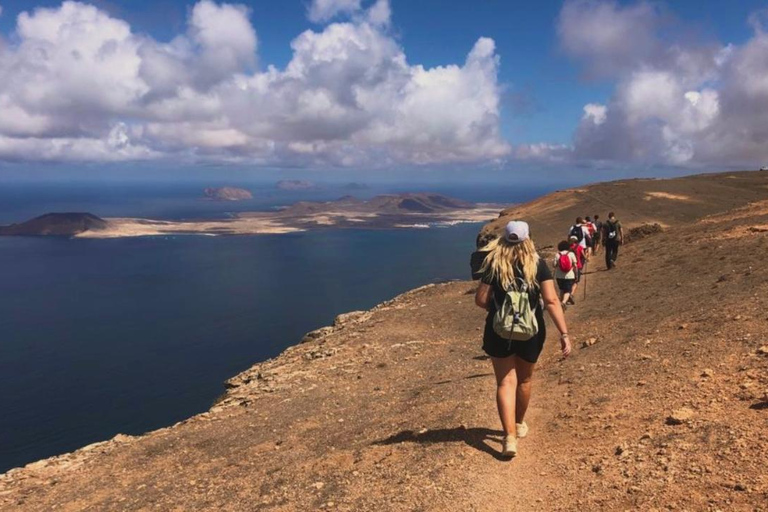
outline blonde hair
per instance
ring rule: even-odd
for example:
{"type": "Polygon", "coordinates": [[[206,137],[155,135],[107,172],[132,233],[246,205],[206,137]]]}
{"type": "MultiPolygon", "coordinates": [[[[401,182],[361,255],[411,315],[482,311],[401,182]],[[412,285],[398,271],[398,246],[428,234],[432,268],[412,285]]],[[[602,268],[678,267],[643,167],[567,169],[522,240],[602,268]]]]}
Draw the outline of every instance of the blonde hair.
{"type": "Polygon", "coordinates": [[[518,266],[524,275],[516,277],[522,278],[529,288],[536,288],[540,284],[535,281],[540,258],[533,242],[530,238],[518,243],[514,244],[501,237],[489,242],[481,251],[488,252],[479,271],[483,273],[490,272],[492,279],[498,279],[504,289],[508,289],[515,281],[515,267],[518,266]]]}

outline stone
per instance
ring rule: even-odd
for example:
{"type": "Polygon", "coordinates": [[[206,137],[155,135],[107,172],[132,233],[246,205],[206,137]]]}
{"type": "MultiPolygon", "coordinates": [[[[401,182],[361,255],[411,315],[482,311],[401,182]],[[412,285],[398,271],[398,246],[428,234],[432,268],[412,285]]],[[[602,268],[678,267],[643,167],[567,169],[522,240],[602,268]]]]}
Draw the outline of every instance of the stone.
{"type": "Polygon", "coordinates": [[[711,369],[707,368],[702,371],[701,376],[702,377],[706,378],[710,378],[714,376],[714,371],[711,369]]]}
{"type": "Polygon", "coordinates": [[[666,422],[669,425],[680,425],[689,421],[693,418],[694,412],[691,408],[683,407],[672,412],[670,416],[667,417],[666,422]]]}
{"type": "Polygon", "coordinates": [[[336,317],[334,323],[334,327],[341,327],[347,324],[354,323],[358,323],[366,320],[371,317],[371,313],[367,311],[353,311],[347,313],[341,314],[336,317]]]}
{"type": "Polygon", "coordinates": [[[595,337],[591,337],[589,338],[583,342],[582,347],[585,348],[591,346],[592,346],[598,342],[598,339],[595,337]]]}
{"type": "Polygon", "coordinates": [[[768,355],[768,345],[764,345],[757,349],[757,353],[761,355],[768,355]]]}
{"type": "Polygon", "coordinates": [[[327,326],[315,330],[308,333],[303,337],[300,343],[305,343],[320,339],[325,337],[334,332],[334,327],[327,326]]]}

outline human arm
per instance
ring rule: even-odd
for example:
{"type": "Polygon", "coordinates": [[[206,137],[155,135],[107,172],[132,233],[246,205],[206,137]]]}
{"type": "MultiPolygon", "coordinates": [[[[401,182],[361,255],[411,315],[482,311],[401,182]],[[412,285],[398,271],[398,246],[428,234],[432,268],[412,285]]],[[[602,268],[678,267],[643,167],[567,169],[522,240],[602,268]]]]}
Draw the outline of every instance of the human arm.
{"type": "Polygon", "coordinates": [[[475,303],[477,306],[487,310],[490,304],[491,300],[491,295],[493,291],[492,287],[488,284],[481,282],[478,287],[475,296],[475,303]]]}
{"type": "Polygon", "coordinates": [[[554,285],[554,281],[550,279],[540,283],[542,297],[545,306],[556,327],[561,334],[560,340],[561,344],[561,350],[564,357],[568,357],[572,351],[571,342],[568,336],[568,332],[565,318],[559,298],[554,285]]]}
{"type": "Polygon", "coordinates": [[[617,226],[619,239],[618,241],[620,245],[623,245],[623,240],[624,236],[623,235],[623,229],[621,223],[619,222],[617,226]]]}

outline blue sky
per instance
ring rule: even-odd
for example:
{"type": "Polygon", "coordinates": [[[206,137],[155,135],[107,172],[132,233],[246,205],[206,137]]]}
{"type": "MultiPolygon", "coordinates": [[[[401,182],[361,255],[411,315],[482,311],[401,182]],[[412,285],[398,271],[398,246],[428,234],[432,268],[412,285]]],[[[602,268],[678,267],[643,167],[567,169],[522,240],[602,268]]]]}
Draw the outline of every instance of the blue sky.
{"type": "MultiPolygon", "coordinates": [[[[492,148],[485,154],[465,153],[443,163],[426,157],[427,165],[453,167],[477,161],[498,163],[500,154],[516,155],[516,148],[536,144],[571,147],[588,103],[608,108],[606,125],[615,116],[633,117],[608,104],[620,93],[622,86],[633,87],[627,70],[590,74],[590,60],[604,58],[606,53],[569,49],[557,27],[566,2],[543,0],[536,2],[490,0],[474,2],[437,0],[391,1],[391,19],[380,30],[401,48],[409,65],[429,69],[439,66],[462,65],[479,38],[491,38],[495,44],[495,55],[501,60],[497,71],[498,139],[513,149],[492,148]]],[[[757,37],[748,22],[750,15],[768,7],[767,1],[742,0],[738,2],[682,0],[666,3],[584,0],[575,0],[570,4],[582,3],[595,11],[604,6],[618,23],[637,15],[648,21],[647,35],[662,46],[670,39],[691,55],[699,55],[707,45],[745,47],[757,37]],[[642,6],[651,6],[639,15],[642,6]]],[[[310,0],[261,1],[232,2],[248,6],[247,16],[257,37],[257,70],[264,71],[270,64],[282,71],[294,56],[290,42],[308,28],[320,34],[335,22],[362,23],[363,9],[372,7],[373,1],[364,1],[358,14],[343,13],[322,23],[312,23],[307,16],[310,0]]],[[[151,38],[159,47],[188,32],[194,2],[174,0],[101,0],[89,2],[110,17],[129,23],[131,32],[151,38]]],[[[673,136],[675,146],[664,147],[664,157],[645,159],[655,148],[633,148],[631,155],[618,158],[628,163],[641,154],[641,166],[689,164],[695,169],[711,161],[698,158],[698,144],[703,143],[687,132],[673,136]],[[686,136],[680,151],[678,138],[686,136]]],[[[34,8],[47,7],[56,11],[61,2],[1,0],[0,30],[11,46],[22,44],[16,30],[16,18],[21,11],[34,12],[34,8]]],[[[627,61],[637,60],[631,71],[658,69],[667,74],[677,70],[656,53],[652,56],[626,55],[627,61]]],[[[682,84],[696,93],[706,89],[712,78],[680,79],[682,84]]],[[[610,152],[594,150],[594,142],[582,153],[594,161],[604,161],[610,152]]],[[[134,120],[108,113],[104,124],[127,123],[130,129],[134,120]]],[[[424,164],[410,154],[402,160],[393,159],[393,165],[424,164]]],[[[313,167],[315,162],[291,160],[288,166],[313,167]]],[[[515,166],[514,156],[504,156],[502,165],[515,166]]],[[[556,154],[549,162],[563,161],[556,154]]],[[[387,151],[379,146],[370,151],[387,151]]],[[[599,142],[607,146],[604,134],[599,142]]],[[[661,120],[672,127],[673,121],[661,120]]],[[[274,159],[263,165],[275,165],[274,159]]],[[[636,138],[636,131],[626,137],[636,138]]],[[[326,159],[319,166],[329,165],[326,159]]]]}

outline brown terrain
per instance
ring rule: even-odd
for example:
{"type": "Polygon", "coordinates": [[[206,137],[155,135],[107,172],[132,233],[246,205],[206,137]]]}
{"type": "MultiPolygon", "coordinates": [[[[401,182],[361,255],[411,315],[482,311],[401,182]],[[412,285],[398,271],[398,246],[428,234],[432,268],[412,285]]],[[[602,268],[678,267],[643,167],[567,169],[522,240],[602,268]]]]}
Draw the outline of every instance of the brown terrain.
{"type": "Polygon", "coordinates": [[[577,215],[615,210],[633,240],[621,249],[618,268],[607,273],[598,256],[588,267],[587,281],[566,317],[577,348],[569,360],[561,360],[553,328],[534,381],[528,437],[521,441],[519,457],[507,462],[499,457],[501,435],[493,397],[495,385],[489,362],[480,349],[483,312],[473,305],[474,283],[466,281],[416,289],[368,311],[342,315],[334,325],[309,334],[303,342],[229,380],[226,392],[211,410],[174,426],[139,437],[122,436],[0,475],[0,507],[4,510],[258,510],[291,511],[324,510],[524,511],[531,510],[768,510],[768,259],[768,173],[730,173],[668,180],[635,180],[601,184],[557,193],[508,211],[486,229],[495,229],[513,216],[532,220],[534,238],[541,247],[554,244],[577,215]]]}

